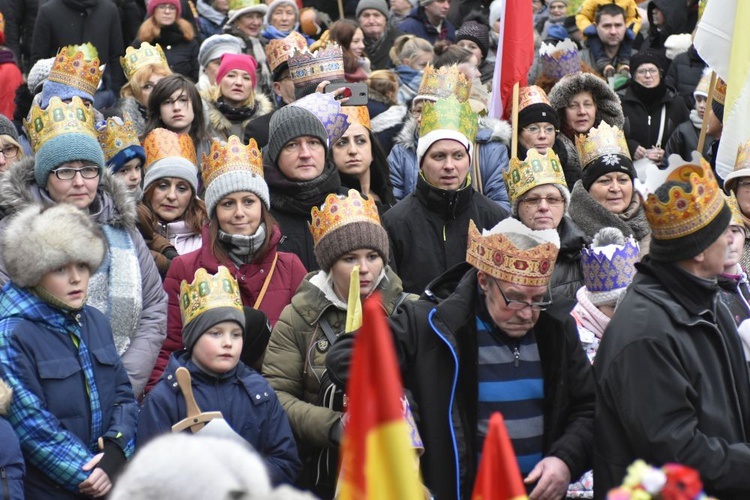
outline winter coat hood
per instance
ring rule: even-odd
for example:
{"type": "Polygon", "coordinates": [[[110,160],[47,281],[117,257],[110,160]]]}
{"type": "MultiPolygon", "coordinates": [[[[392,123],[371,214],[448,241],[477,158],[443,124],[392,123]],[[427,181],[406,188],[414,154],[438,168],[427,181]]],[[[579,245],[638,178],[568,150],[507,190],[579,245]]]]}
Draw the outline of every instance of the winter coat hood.
{"type": "Polygon", "coordinates": [[[597,108],[594,126],[598,127],[602,120],[612,126],[616,126],[622,129],[625,120],[618,96],[607,84],[604,80],[593,74],[587,73],[576,73],[562,78],[551,90],[548,96],[551,106],[557,110],[561,123],[566,124],[565,110],[575,95],[586,90],[591,93],[597,108]]]}

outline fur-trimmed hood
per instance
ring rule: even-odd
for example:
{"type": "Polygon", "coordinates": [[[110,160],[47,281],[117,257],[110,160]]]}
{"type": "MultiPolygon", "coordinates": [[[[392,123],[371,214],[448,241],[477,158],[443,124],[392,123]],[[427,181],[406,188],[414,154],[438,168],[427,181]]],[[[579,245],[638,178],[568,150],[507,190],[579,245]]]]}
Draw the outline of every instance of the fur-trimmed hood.
{"type": "Polygon", "coordinates": [[[132,97],[125,97],[118,100],[113,108],[113,113],[112,113],[122,118],[126,112],[130,117],[139,136],[142,137],[146,128],[146,119],[141,112],[138,101],[132,97]]]}
{"type": "Polygon", "coordinates": [[[608,86],[606,82],[596,75],[588,73],[575,73],[564,77],[552,88],[548,96],[551,105],[558,113],[561,123],[565,123],[565,109],[576,94],[585,91],[590,91],[597,107],[597,111],[594,126],[598,127],[602,120],[612,126],[616,126],[622,129],[625,120],[619,98],[615,92],[608,86]]]}
{"type": "MultiPolygon", "coordinates": [[[[204,107],[207,111],[209,125],[213,130],[222,132],[228,135],[234,125],[217,107],[215,102],[204,99],[204,107]]],[[[242,129],[252,120],[261,116],[272,112],[275,108],[273,102],[265,95],[259,92],[255,92],[255,101],[257,105],[257,110],[250,118],[242,122],[242,129]]]]}
{"type": "Polygon", "coordinates": [[[9,411],[12,398],[12,389],[0,378],[0,416],[6,416],[9,411]]]}
{"type": "Polygon", "coordinates": [[[383,112],[371,119],[372,133],[378,133],[396,126],[401,125],[408,112],[407,105],[393,105],[383,112]]]}
{"type": "MultiPolygon", "coordinates": [[[[108,224],[115,227],[134,230],[137,218],[135,201],[125,185],[105,168],[102,174],[97,192],[97,197],[89,208],[90,215],[97,224],[108,224]]],[[[0,207],[7,215],[11,215],[21,210],[31,204],[51,205],[55,203],[49,196],[45,189],[40,188],[36,183],[34,171],[35,162],[33,156],[19,161],[11,167],[0,180],[0,207]]]]}
{"type": "MultiPolygon", "coordinates": [[[[512,127],[507,121],[485,117],[479,118],[479,128],[476,142],[480,143],[485,142],[500,142],[507,146],[510,142],[512,133],[512,127]]],[[[417,139],[417,124],[415,119],[410,114],[402,129],[394,140],[394,144],[399,144],[408,149],[416,151],[417,139]]]]}

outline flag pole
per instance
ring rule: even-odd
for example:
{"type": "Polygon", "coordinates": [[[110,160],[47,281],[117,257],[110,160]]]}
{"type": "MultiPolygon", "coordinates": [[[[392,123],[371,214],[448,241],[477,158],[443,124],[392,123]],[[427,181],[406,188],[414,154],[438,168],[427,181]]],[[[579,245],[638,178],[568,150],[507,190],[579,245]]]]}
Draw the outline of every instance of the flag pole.
{"type": "Polygon", "coordinates": [[[518,134],[518,114],[519,86],[519,82],[516,82],[513,87],[512,102],[512,121],[511,154],[511,158],[517,158],[518,134]]]}
{"type": "Polygon", "coordinates": [[[716,72],[712,70],[709,91],[707,98],[706,107],[703,118],[697,147],[697,151],[703,156],[703,150],[707,129],[709,115],[712,111],[711,103],[712,103],[716,82],[716,72]]]}

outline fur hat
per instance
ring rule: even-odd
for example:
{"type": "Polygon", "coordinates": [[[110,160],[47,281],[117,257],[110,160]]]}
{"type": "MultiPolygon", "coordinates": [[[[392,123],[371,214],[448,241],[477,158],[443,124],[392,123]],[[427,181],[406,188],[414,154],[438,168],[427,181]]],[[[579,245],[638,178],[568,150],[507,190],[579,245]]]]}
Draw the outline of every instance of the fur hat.
{"type": "Polygon", "coordinates": [[[360,0],[357,5],[356,10],[356,18],[359,18],[360,14],[365,10],[370,9],[376,10],[383,14],[387,19],[389,16],[389,10],[388,5],[385,0],[360,0]]]}
{"type": "Polygon", "coordinates": [[[75,262],[85,263],[93,274],[104,259],[105,246],[100,230],[85,213],[72,205],[63,203],[46,208],[39,205],[32,205],[22,210],[12,217],[2,237],[2,251],[8,275],[15,284],[22,287],[35,287],[47,273],[75,262]]]}
{"type": "Polygon", "coordinates": [[[586,91],[590,92],[597,107],[594,126],[598,126],[602,120],[612,126],[616,126],[622,129],[624,122],[624,117],[619,97],[600,77],[589,73],[577,73],[564,76],[551,90],[548,95],[551,106],[556,110],[563,126],[566,122],[565,111],[570,102],[576,94],[586,91]]]}
{"type": "Polygon", "coordinates": [[[181,3],[180,0],[148,0],[147,12],[147,16],[149,17],[153,16],[156,7],[163,4],[167,4],[171,5],[175,7],[177,13],[176,18],[180,18],[182,13],[181,3]]]}

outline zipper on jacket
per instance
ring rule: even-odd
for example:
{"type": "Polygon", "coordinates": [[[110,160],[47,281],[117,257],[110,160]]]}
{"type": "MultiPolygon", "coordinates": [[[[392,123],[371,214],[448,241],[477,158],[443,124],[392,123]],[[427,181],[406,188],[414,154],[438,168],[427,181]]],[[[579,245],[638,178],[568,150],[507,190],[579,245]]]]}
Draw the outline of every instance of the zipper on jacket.
{"type": "Polygon", "coordinates": [[[0,467],[0,477],[2,480],[2,486],[3,496],[4,500],[10,500],[10,490],[7,478],[6,470],[4,467],[0,467]]]}
{"type": "Polygon", "coordinates": [[[514,367],[518,369],[520,362],[520,353],[519,346],[517,346],[512,349],[512,351],[514,358],[514,367]]]}

